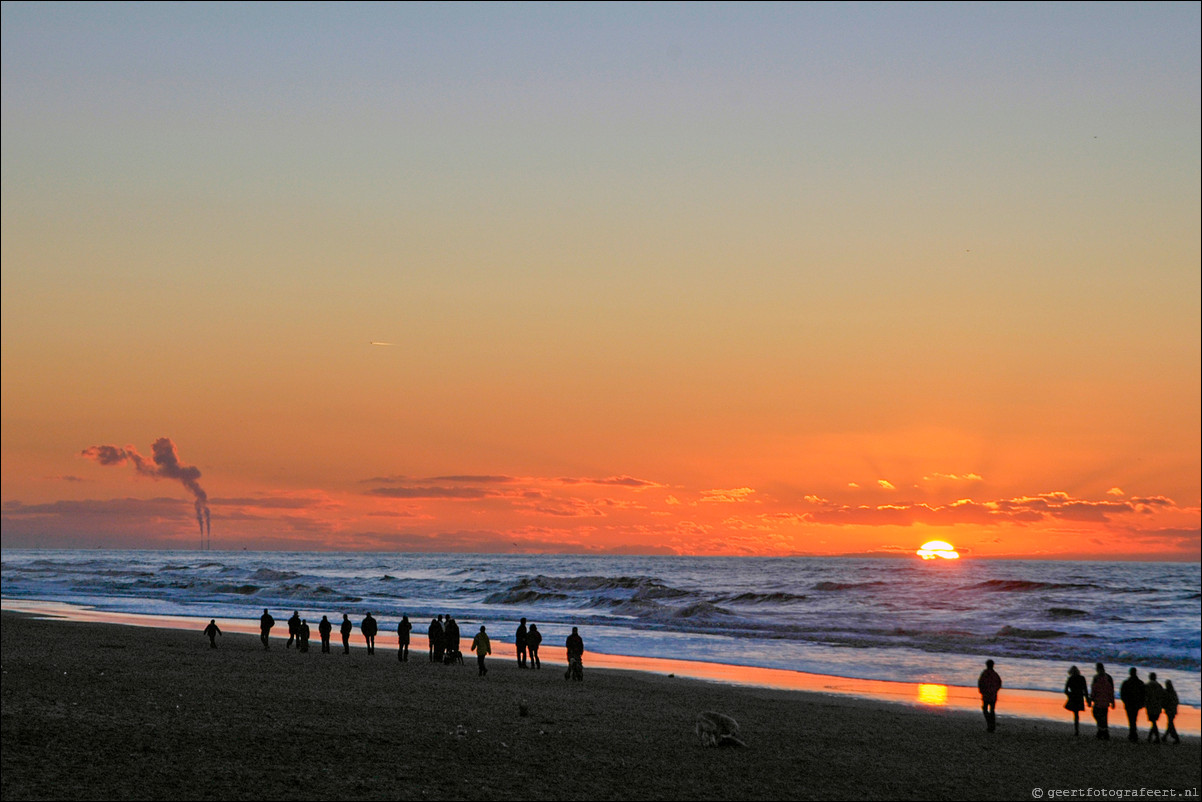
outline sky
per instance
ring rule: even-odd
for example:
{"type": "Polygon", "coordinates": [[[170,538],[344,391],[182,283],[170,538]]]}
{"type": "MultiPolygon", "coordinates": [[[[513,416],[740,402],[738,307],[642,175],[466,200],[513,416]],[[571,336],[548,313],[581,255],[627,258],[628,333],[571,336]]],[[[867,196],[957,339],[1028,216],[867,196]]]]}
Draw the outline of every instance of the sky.
{"type": "Polygon", "coordinates": [[[1191,560],[1200,559],[1201,6],[1197,3],[200,4],[4,3],[2,9],[2,357],[0,519],[4,547],[198,549],[207,517],[212,548],[743,555],[910,555],[927,539],[953,542],[965,557],[1191,560]]]}

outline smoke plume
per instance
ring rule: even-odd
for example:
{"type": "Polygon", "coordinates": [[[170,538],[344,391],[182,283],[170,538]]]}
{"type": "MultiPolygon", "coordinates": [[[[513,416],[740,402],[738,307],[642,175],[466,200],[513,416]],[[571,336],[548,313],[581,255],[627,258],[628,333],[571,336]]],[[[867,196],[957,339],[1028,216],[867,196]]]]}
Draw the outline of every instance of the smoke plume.
{"type": "Polygon", "coordinates": [[[207,494],[199,484],[200,470],[194,466],[185,465],[180,462],[174,442],[166,437],[155,440],[152,449],[153,458],[149,461],[131,446],[121,447],[110,445],[99,445],[90,447],[81,452],[81,456],[95,461],[104,466],[118,465],[128,462],[132,464],[139,475],[147,476],[157,479],[174,479],[182,483],[193,495],[197,520],[202,538],[211,537],[210,511],[207,502],[207,494]]]}

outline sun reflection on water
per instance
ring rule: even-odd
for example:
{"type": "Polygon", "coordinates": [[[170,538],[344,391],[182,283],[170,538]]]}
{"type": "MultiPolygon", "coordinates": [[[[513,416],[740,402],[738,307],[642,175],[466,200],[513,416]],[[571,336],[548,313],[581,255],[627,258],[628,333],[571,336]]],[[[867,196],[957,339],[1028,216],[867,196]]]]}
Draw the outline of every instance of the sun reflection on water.
{"type": "Polygon", "coordinates": [[[948,689],[946,685],[938,684],[919,684],[917,688],[917,701],[921,704],[936,706],[946,706],[948,699],[948,689]]]}

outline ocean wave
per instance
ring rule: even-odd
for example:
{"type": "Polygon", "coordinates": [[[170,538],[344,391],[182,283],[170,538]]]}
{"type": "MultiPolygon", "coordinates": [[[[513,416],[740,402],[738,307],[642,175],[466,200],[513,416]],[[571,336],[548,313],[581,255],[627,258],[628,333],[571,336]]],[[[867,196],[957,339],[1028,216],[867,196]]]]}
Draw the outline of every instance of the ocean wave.
{"type": "Polygon", "coordinates": [[[509,587],[510,592],[533,590],[540,592],[550,592],[567,593],[578,592],[631,591],[629,598],[636,599],[678,598],[695,595],[690,592],[669,586],[657,578],[648,576],[596,576],[592,575],[559,577],[538,575],[533,577],[523,577],[509,587]]]}
{"type": "Polygon", "coordinates": [[[739,604],[784,603],[807,600],[807,596],[798,594],[783,592],[767,593],[744,592],[736,594],[728,594],[715,597],[715,601],[724,603],[739,604]]]}
{"type": "Polygon", "coordinates": [[[834,591],[860,589],[883,586],[889,584],[878,580],[855,583],[825,581],[817,583],[813,586],[813,590],[826,591],[834,591]]]}
{"type": "Polygon", "coordinates": [[[484,601],[488,604],[510,605],[523,604],[531,605],[546,601],[562,601],[573,598],[565,594],[540,591],[532,589],[524,589],[522,590],[509,590],[492,593],[485,597],[484,601]]]}
{"type": "Polygon", "coordinates": [[[250,584],[237,585],[231,584],[219,584],[212,588],[213,592],[220,593],[230,593],[244,596],[253,595],[263,589],[261,586],[250,584]]]}
{"type": "Polygon", "coordinates": [[[996,632],[996,637],[1008,637],[1030,639],[1047,639],[1063,637],[1069,633],[1056,630],[1044,629],[1023,629],[1006,625],[996,632]]]}
{"type": "Polygon", "coordinates": [[[259,581],[281,581],[299,578],[301,574],[289,571],[282,571],[266,568],[260,568],[253,573],[250,578],[259,581]]]}
{"type": "Polygon", "coordinates": [[[1103,590],[1102,586],[1091,583],[1061,583],[1019,580],[1013,580],[991,579],[967,587],[971,590],[985,590],[1009,592],[1020,592],[1046,590],[1077,589],[1081,590],[1090,589],[1103,590]]]}
{"type": "Polygon", "coordinates": [[[1088,612],[1074,608],[1054,607],[1047,610],[1048,617],[1057,618],[1075,618],[1089,616],[1088,612]]]}

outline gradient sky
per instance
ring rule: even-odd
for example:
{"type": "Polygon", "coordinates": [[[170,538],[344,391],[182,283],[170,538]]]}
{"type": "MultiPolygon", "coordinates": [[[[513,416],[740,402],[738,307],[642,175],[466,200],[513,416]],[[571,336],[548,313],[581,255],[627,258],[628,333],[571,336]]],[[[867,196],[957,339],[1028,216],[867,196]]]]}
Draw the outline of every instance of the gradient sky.
{"type": "Polygon", "coordinates": [[[910,553],[926,539],[950,540],[967,556],[1199,559],[1200,551],[1200,172],[1200,8],[1199,3],[1007,4],[70,4],[2,4],[2,526],[4,546],[189,548],[199,545],[192,477],[211,510],[215,548],[766,554],[910,553]],[[101,461],[94,446],[130,447],[147,460],[160,437],[175,444],[178,466],[101,461]]]}

